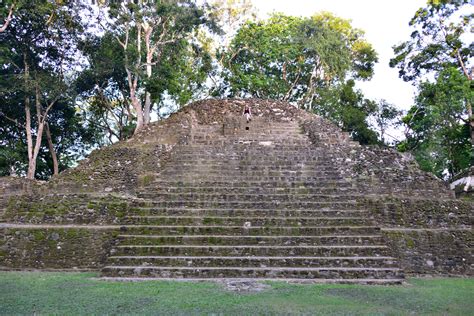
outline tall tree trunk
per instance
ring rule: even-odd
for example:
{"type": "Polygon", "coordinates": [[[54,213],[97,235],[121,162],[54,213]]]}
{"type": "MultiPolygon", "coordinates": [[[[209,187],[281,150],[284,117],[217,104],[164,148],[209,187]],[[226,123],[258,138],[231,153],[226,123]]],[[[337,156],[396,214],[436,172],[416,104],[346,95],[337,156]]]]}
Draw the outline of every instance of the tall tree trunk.
{"type": "MultiPolygon", "coordinates": [[[[146,74],[148,79],[150,79],[152,75],[152,70],[153,52],[152,48],[150,46],[150,38],[153,28],[149,27],[145,29],[145,43],[147,48],[146,61],[146,74]]],[[[144,116],[144,124],[147,125],[150,123],[151,119],[150,115],[151,109],[151,96],[150,92],[146,91],[145,97],[144,116]]]]}
{"type": "Polygon", "coordinates": [[[50,153],[52,158],[53,164],[53,175],[58,175],[59,173],[59,168],[57,154],[53,144],[52,138],[50,130],[49,125],[48,123],[45,123],[45,128],[46,136],[50,153]]]}
{"type": "Polygon", "coordinates": [[[14,2],[10,7],[8,15],[4,23],[0,28],[0,32],[4,32],[7,28],[12,19],[12,15],[14,10],[15,4],[14,2]]]}
{"type": "Polygon", "coordinates": [[[34,179],[35,172],[36,166],[36,161],[33,157],[33,138],[31,128],[31,118],[30,105],[30,101],[28,97],[26,97],[25,100],[25,108],[26,126],[25,126],[27,141],[28,161],[28,165],[27,178],[30,179],[34,179]]]}
{"type": "MultiPolygon", "coordinates": [[[[42,114],[40,94],[38,85],[36,82],[35,91],[35,103],[37,115],[38,125],[36,139],[34,143],[34,147],[30,161],[29,160],[28,178],[33,179],[36,169],[36,162],[41,146],[43,132],[46,118],[42,114]]],[[[33,145],[33,140],[32,143],[33,145]]]]}
{"type": "Polygon", "coordinates": [[[151,94],[148,92],[146,92],[145,100],[144,113],[143,111],[144,121],[144,125],[146,126],[150,123],[151,119],[151,94]]]}
{"type": "Polygon", "coordinates": [[[143,110],[142,105],[139,98],[136,96],[138,81],[136,74],[134,79],[133,76],[130,70],[126,69],[128,80],[130,94],[130,98],[132,106],[136,113],[137,117],[137,122],[136,127],[134,133],[138,133],[144,126],[144,121],[143,110]]]}
{"type": "MultiPolygon", "coordinates": [[[[466,100],[467,110],[469,124],[470,130],[471,150],[474,151],[474,118],[472,109],[472,105],[470,101],[471,100],[466,100]]],[[[467,78],[470,80],[472,80],[471,76],[467,78]]]]}
{"type": "MultiPolygon", "coordinates": [[[[127,68],[127,70],[130,92],[130,96],[132,105],[135,110],[137,117],[137,124],[134,132],[135,134],[142,130],[144,126],[144,121],[143,110],[142,105],[140,100],[136,95],[138,87],[138,81],[139,75],[137,72],[133,77],[131,73],[127,68]]],[[[141,51],[141,34],[142,28],[140,23],[136,23],[137,31],[137,52],[138,52],[137,56],[136,65],[137,70],[141,66],[142,62],[141,51]]]]}
{"type": "Polygon", "coordinates": [[[139,132],[143,129],[144,125],[143,109],[137,100],[132,99],[132,104],[133,104],[137,114],[137,122],[136,127],[134,133],[135,134],[139,132]],[[138,104],[135,104],[136,103],[138,104]]]}
{"type": "MultiPolygon", "coordinates": [[[[471,140],[471,149],[474,150],[474,120],[472,108],[472,105],[469,99],[466,103],[467,107],[467,110],[469,123],[471,140]]],[[[459,50],[456,50],[456,56],[458,60],[458,62],[464,74],[469,81],[472,82],[472,75],[474,72],[474,67],[472,67],[469,71],[463,61],[461,56],[459,50]]]]}
{"type": "MultiPolygon", "coordinates": [[[[27,144],[28,163],[27,178],[30,179],[34,179],[35,172],[36,168],[36,161],[33,157],[33,139],[31,121],[31,117],[30,100],[28,95],[25,98],[24,108],[25,114],[25,128],[27,144]]],[[[24,77],[25,81],[25,90],[27,94],[28,94],[28,90],[29,68],[26,55],[24,52],[24,61],[25,73],[24,77]]]]}

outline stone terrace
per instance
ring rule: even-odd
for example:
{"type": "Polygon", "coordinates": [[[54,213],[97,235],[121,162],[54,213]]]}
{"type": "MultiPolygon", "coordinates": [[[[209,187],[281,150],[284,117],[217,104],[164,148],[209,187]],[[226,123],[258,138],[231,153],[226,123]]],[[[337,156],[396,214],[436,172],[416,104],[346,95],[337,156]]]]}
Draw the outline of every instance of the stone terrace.
{"type": "Polygon", "coordinates": [[[419,170],[412,159],[389,149],[361,146],[328,121],[295,108],[286,103],[263,100],[204,100],[188,106],[167,120],[153,125],[146,131],[128,141],[94,152],[86,162],[41,186],[28,185],[28,194],[15,194],[9,201],[0,229],[0,265],[5,268],[82,269],[101,269],[105,278],[249,279],[279,279],[319,282],[400,283],[405,274],[472,274],[472,203],[455,200],[452,193],[443,182],[419,170]],[[241,117],[245,102],[251,105],[254,116],[249,124],[241,117]]]}

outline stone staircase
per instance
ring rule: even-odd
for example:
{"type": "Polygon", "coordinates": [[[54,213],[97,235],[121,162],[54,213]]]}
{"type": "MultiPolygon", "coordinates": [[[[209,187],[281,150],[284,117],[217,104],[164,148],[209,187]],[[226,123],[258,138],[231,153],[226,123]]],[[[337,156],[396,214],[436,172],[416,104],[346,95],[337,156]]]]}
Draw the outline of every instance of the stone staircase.
{"type": "Polygon", "coordinates": [[[403,281],[403,274],[368,212],[357,204],[357,191],[339,173],[334,158],[326,148],[314,146],[301,131],[297,122],[287,121],[273,123],[257,118],[248,124],[244,122],[229,135],[223,136],[220,126],[202,125],[193,130],[192,139],[185,145],[175,148],[173,157],[156,179],[138,192],[130,215],[123,218],[118,244],[112,251],[107,264],[102,271],[104,277],[124,278],[197,279],[277,279],[322,282],[396,283],[403,281]]]}

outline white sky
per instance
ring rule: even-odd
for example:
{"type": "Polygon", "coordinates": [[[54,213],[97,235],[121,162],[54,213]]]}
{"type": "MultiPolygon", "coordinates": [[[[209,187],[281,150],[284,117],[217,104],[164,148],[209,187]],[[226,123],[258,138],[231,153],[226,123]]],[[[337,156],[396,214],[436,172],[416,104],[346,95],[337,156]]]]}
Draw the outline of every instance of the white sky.
{"type": "Polygon", "coordinates": [[[301,16],[310,16],[319,11],[329,11],[340,17],[352,20],[352,26],[364,30],[367,39],[378,53],[379,61],[375,68],[375,74],[371,81],[358,84],[358,87],[362,89],[366,97],[372,99],[385,99],[399,108],[406,110],[412,105],[415,88],[409,83],[404,82],[398,76],[398,70],[389,67],[388,62],[393,56],[393,51],[391,47],[403,41],[408,40],[411,33],[408,23],[418,9],[425,6],[427,0],[400,0],[394,1],[380,0],[252,0],[253,5],[259,10],[259,15],[262,19],[274,12],[281,12],[288,15],[301,16]]]}

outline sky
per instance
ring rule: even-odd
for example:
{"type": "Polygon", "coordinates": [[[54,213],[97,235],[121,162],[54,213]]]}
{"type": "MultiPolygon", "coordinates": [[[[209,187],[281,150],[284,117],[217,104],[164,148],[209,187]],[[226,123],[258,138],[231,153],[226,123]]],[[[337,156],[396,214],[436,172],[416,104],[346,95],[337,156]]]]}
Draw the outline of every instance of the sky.
{"type": "Polygon", "coordinates": [[[375,76],[368,82],[358,83],[358,87],[362,89],[366,97],[372,99],[384,99],[393,104],[400,109],[407,110],[413,103],[415,88],[398,77],[398,70],[389,67],[388,63],[393,56],[392,46],[409,39],[412,30],[407,26],[417,9],[425,6],[427,0],[399,0],[395,1],[379,0],[251,0],[257,9],[260,18],[265,18],[273,12],[281,12],[288,15],[301,16],[310,16],[319,11],[329,11],[342,18],[352,20],[352,26],[364,30],[367,39],[378,53],[379,61],[375,68],[375,76]]]}

